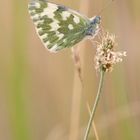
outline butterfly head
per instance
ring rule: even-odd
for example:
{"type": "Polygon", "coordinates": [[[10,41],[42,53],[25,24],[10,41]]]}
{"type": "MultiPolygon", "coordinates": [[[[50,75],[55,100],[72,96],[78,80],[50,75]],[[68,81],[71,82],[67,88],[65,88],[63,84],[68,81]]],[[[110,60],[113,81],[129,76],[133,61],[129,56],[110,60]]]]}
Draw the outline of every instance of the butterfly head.
{"type": "Polygon", "coordinates": [[[86,34],[90,36],[94,36],[98,33],[99,29],[99,26],[101,22],[101,17],[100,16],[96,16],[90,19],[90,25],[88,29],[86,34]]]}
{"type": "Polygon", "coordinates": [[[91,19],[91,25],[99,25],[101,22],[101,17],[100,16],[96,16],[92,18],[91,19]]]}

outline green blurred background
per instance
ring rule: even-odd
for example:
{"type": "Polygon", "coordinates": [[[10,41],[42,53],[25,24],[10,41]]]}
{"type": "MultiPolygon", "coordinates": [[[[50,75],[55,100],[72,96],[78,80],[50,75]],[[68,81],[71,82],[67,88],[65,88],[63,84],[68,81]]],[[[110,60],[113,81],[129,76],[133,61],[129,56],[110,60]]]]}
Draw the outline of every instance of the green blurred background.
{"type": "MultiPolygon", "coordinates": [[[[80,52],[83,76],[83,90],[81,87],[77,72],[73,63],[71,49],[66,49],[56,54],[49,53],[43,46],[35,32],[34,26],[29,16],[27,6],[29,1],[13,0],[0,0],[0,7],[0,62],[1,66],[0,73],[0,140],[82,140],[84,132],[89,116],[86,105],[87,100],[91,106],[92,106],[96,93],[98,84],[99,76],[94,68],[94,59],[95,49],[89,41],[80,44],[80,52]]],[[[118,46],[117,50],[123,50],[127,51],[127,56],[122,63],[117,65],[112,73],[106,74],[103,94],[96,112],[95,122],[99,137],[99,140],[140,140],[140,83],[140,63],[140,11],[140,0],[114,0],[102,13],[102,24],[104,28],[110,32],[115,33],[117,37],[118,46]]],[[[53,1],[70,7],[79,10],[84,14],[90,17],[99,13],[99,12],[109,0],[59,0],[53,1]]],[[[90,140],[95,139],[93,130],[91,132],[90,140]]]]}

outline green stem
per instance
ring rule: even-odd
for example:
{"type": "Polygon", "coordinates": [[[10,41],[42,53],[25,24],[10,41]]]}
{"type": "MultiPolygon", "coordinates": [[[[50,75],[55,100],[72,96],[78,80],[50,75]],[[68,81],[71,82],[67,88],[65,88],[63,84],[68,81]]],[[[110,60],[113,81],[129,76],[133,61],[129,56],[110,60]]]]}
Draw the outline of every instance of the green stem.
{"type": "Polygon", "coordinates": [[[90,118],[87,126],[84,138],[84,140],[88,140],[89,133],[91,128],[92,123],[96,110],[100,97],[103,84],[104,74],[105,73],[104,70],[101,70],[100,74],[100,78],[98,90],[96,97],[95,102],[93,106],[90,118]]]}

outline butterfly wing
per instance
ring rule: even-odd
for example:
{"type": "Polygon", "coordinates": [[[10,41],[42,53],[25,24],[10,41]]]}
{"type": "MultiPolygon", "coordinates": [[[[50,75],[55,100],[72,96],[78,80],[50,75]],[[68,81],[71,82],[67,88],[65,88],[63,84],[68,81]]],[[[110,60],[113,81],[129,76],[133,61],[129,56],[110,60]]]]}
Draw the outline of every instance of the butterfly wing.
{"type": "Polygon", "coordinates": [[[73,10],[70,9],[64,6],[55,4],[47,1],[45,0],[32,0],[34,1],[30,2],[28,8],[29,8],[29,12],[34,23],[36,27],[36,30],[45,47],[51,51],[51,52],[55,52],[62,49],[67,47],[71,47],[82,40],[86,35],[86,33],[85,33],[90,23],[90,20],[86,17],[73,10]]]}

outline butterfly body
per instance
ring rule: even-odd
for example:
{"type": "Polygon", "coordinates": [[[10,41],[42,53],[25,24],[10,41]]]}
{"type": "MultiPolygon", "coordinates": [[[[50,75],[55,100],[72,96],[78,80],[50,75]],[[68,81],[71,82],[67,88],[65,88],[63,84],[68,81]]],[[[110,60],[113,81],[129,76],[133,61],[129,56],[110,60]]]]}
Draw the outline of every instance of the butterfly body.
{"type": "Polygon", "coordinates": [[[91,19],[87,18],[87,17],[82,15],[75,11],[64,6],[55,4],[47,1],[45,0],[32,0],[34,1],[30,2],[28,8],[29,8],[29,12],[34,23],[38,34],[45,47],[50,51],[52,52],[56,52],[63,49],[64,48],[68,48],[73,46],[82,40],[87,36],[95,36],[99,29],[100,20],[100,16],[96,16],[91,19]]]}

